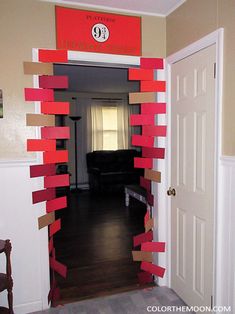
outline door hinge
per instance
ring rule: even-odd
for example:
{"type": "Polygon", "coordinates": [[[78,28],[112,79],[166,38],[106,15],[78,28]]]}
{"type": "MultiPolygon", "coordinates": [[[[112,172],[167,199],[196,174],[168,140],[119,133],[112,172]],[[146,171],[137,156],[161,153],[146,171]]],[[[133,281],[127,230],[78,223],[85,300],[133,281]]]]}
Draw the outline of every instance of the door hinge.
{"type": "Polygon", "coordinates": [[[216,78],[216,63],[214,63],[214,78],[216,78]]]}

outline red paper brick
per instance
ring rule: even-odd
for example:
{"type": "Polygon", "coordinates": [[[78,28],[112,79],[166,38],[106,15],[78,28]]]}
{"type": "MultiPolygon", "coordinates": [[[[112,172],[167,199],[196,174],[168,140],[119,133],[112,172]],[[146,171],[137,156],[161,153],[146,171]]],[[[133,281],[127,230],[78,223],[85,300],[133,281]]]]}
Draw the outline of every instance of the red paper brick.
{"type": "Polygon", "coordinates": [[[148,191],[151,191],[151,180],[149,180],[141,176],[140,179],[140,186],[144,188],[148,191]]]}
{"type": "Polygon", "coordinates": [[[141,81],[140,84],[140,91],[143,92],[165,92],[166,90],[166,82],[164,81],[141,81]]]}
{"type": "Polygon", "coordinates": [[[142,129],[142,134],[145,136],[153,136],[166,137],[167,127],[165,126],[160,125],[162,126],[157,125],[159,126],[143,126],[142,129]]]}
{"type": "Polygon", "coordinates": [[[141,251],[152,252],[165,252],[165,242],[146,242],[141,244],[141,251]]]}
{"type": "Polygon", "coordinates": [[[69,139],[70,137],[70,128],[68,127],[42,127],[41,130],[41,137],[44,139],[69,139]]]}
{"type": "Polygon", "coordinates": [[[165,268],[163,268],[157,265],[151,264],[153,263],[145,262],[141,262],[141,269],[150,273],[157,276],[162,278],[163,277],[165,272],[165,268]]]}
{"type": "Polygon", "coordinates": [[[70,185],[69,178],[69,174],[58,174],[60,175],[48,176],[44,177],[44,187],[46,188],[59,187],[68,186],[70,185]]]}
{"type": "Polygon", "coordinates": [[[64,208],[68,207],[67,206],[67,197],[65,196],[61,197],[60,197],[50,200],[49,199],[46,203],[46,209],[47,213],[58,210],[64,208]]]}
{"type": "Polygon", "coordinates": [[[54,247],[54,245],[53,241],[54,243],[53,238],[52,236],[49,241],[49,247],[48,245],[49,253],[50,255],[54,247]]]}
{"type": "Polygon", "coordinates": [[[142,150],[142,156],[148,158],[155,158],[164,159],[165,157],[165,148],[155,148],[143,147],[142,150]]]}
{"type": "Polygon", "coordinates": [[[52,257],[50,257],[50,267],[63,277],[66,278],[67,276],[67,266],[66,266],[61,263],[57,261],[52,257]]]}
{"type": "Polygon", "coordinates": [[[154,197],[148,190],[146,196],[147,203],[151,206],[155,205],[154,204],[154,197]]]}
{"type": "Polygon", "coordinates": [[[32,192],[32,196],[33,204],[45,201],[50,200],[54,198],[55,198],[56,192],[55,194],[55,189],[53,188],[49,188],[51,189],[46,189],[32,192]]]}
{"type": "Polygon", "coordinates": [[[141,104],[141,114],[165,114],[166,112],[166,103],[145,103],[141,104]]]}
{"type": "Polygon", "coordinates": [[[133,245],[134,247],[138,246],[142,243],[152,241],[153,239],[153,233],[154,232],[150,231],[146,233],[142,233],[138,235],[133,237],[133,245]]]}
{"type": "Polygon", "coordinates": [[[147,209],[146,213],[144,217],[144,224],[145,226],[147,222],[150,218],[150,211],[147,209]]]}
{"type": "Polygon", "coordinates": [[[68,115],[70,111],[70,103],[68,102],[41,102],[41,113],[48,114],[49,114],[68,115]]]}
{"type": "Polygon", "coordinates": [[[150,81],[154,79],[154,73],[152,69],[146,69],[148,70],[143,69],[129,68],[129,80],[146,80],[150,81]]]}
{"type": "Polygon", "coordinates": [[[153,166],[153,159],[151,158],[147,158],[135,157],[134,160],[134,168],[142,168],[146,169],[144,168],[151,169],[153,166]]]}
{"type": "Polygon", "coordinates": [[[62,63],[60,62],[64,63],[68,62],[68,54],[67,50],[55,50],[39,49],[38,52],[39,61],[44,62],[50,62],[55,63],[57,62],[62,63]]]}
{"type": "Polygon", "coordinates": [[[31,88],[30,88],[26,88],[24,89],[25,95],[25,100],[28,101],[54,101],[54,91],[50,89],[31,88]]]}
{"type": "Polygon", "coordinates": [[[30,168],[30,176],[31,178],[35,177],[46,176],[54,175],[56,172],[56,165],[54,164],[44,164],[42,165],[31,165],[30,168]]]}
{"type": "Polygon", "coordinates": [[[46,164],[55,163],[59,163],[68,162],[68,151],[66,150],[59,150],[61,151],[49,152],[44,152],[43,155],[43,162],[46,164]]]}
{"type": "Polygon", "coordinates": [[[154,137],[139,135],[133,135],[132,138],[132,145],[135,146],[152,147],[154,146],[154,137]]]}
{"type": "Polygon", "coordinates": [[[55,151],[56,149],[56,140],[52,140],[36,139],[28,139],[27,142],[27,151],[55,151]]]}
{"type": "Polygon", "coordinates": [[[49,227],[49,236],[51,237],[61,229],[61,219],[58,219],[52,223],[49,227]]]}
{"type": "Polygon", "coordinates": [[[150,273],[143,271],[141,272],[139,272],[138,275],[138,279],[140,284],[144,285],[144,284],[153,282],[153,277],[150,273]]]}
{"type": "Polygon", "coordinates": [[[155,121],[154,115],[150,115],[136,114],[131,114],[130,117],[130,124],[131,126],[140,125],[153,125],[155,121]]]}
{"type": "Polygon", "coordinates": [[[162,58],[140,58],[140,65],[141,69],[163,69],[164,67],[164,63],[162,58]]]}
{"type": "Polygon", "coordinates": [[[68,87],[68,77],[66,76],[59,76],[41,75],[43,76],[39,76],[39,86],[40,88],[57,89],[67,89],[68,87]]]}

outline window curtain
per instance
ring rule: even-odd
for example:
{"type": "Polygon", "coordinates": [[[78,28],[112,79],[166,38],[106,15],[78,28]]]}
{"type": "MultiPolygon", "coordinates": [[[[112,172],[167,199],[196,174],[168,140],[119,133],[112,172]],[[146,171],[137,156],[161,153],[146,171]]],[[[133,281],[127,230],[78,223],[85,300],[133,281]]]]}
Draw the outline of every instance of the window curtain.
{"type": "Polygon", "coordinates": [[[91,145],[92,151],[97,150],[102,150],[103,148],[103,127],[102,108],[102,103],[98,101],[94,101],[92,102],[91,111],[91,145]]]}
{"type": "Polygon", "coordinates": [[[105,99],[97,100],[93,99],[91,104],[90,111],[90,121],[89,125],[91,126],[91,151],[98,150],[103,150],[103,130],[102,107],[105,106],[111,106],[109,107],[117,106],[117,120],[118,128],[117,132],[118,142],[118,149],[124,149],[128,148],[129,143],[129,114],[127,102],[125,99],[105,99]]]}

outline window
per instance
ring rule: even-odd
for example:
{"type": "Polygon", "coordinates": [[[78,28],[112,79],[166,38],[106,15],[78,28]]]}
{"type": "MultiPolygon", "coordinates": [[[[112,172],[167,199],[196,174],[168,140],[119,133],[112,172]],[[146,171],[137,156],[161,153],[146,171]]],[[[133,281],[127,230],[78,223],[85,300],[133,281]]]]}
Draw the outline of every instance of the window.
{"type": "Polygon", "coordinates": [[[118,132],[117,113],[117,107],[113,107],[103,106],[102,109],[103,130],[103,150],[117,150],[118,148],[118,132]]]}
{"type": "Polygon", "coordinates": [[[92,151],[99,150],[111,150],[124,149],[128,148],[128,138],[129,134],[128,121],[128,105],[124,100],[120,99],[109,99],[107,100],[93,100],[91,107],[91,144],[92,151]]]}

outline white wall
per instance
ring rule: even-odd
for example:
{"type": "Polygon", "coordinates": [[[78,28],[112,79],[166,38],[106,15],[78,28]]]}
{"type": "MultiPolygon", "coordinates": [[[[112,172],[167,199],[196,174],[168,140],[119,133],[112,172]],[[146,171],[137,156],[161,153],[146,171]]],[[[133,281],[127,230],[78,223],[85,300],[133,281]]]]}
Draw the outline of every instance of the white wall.
{"type": "MultiPolygon", "coordinates": [[[[26,313],[42,309],[47,306],[46,302],[49,289],[49,278],[48,273],[49,269],[48,262],[48,254],[47,247],[42,248],[41,242],[47,235],[47,229],[38,230],[37,221],[37,217],[44,213],[44,207],[42,204],[32,205],[31,195],[33,191],[43,188],[39,179],[30,179],[29,174],[29,162],[22,162],[0,163],[0,187],[1,195],[0,218],[0,239],[10,239],[12,244],[12,273],[14,283],[13,290],[13,297],[15,314],[26,313]]],[[[0,272],[5,272],[5,257],[2,253],[0,256],[0,272]]],[[[6,292],[1,293],[0,305],[7,305],[6,292]]]]}

